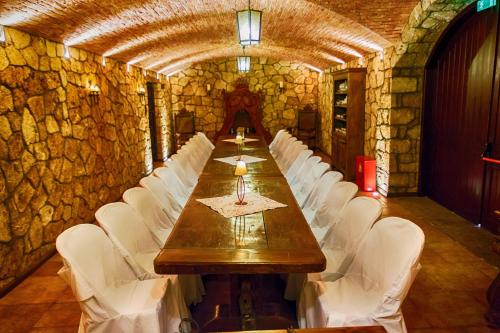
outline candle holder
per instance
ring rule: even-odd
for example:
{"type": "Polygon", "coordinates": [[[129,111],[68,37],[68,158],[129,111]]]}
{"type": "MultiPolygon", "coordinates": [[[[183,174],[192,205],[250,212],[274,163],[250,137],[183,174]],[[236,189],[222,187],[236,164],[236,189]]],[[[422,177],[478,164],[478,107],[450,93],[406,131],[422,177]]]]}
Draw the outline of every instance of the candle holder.
{"type": "Polygon", "coordinates": [[[235,175],[238,176],[237,182],[236,185],[236,190],[238,201],[234,203],[237,205],[244,205],[248,204],[244,201],[245,193],[245,182],[243,176],[247,174],[247,170],[246,165],[244,161],[238,161],[236,166],[235,175]]]}

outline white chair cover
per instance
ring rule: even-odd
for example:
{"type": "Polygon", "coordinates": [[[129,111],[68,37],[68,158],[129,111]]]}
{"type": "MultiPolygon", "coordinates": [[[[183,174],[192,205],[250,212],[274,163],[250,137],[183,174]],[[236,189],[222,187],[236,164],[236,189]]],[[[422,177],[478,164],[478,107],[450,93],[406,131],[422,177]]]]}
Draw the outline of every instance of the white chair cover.
{"type": "Polygon", "coordinates": [[[295,176],[288,182],[291,188],[302,181],[305,175],[306,175],[312,170],[315,165],[320,163],[321,161],[321,157],[317,156],[311,156],[311,157],[307,159],[303,165],[298,170],[295,176]]]}
{"type": "Polygon", "coordinates": [[[299,153],[299,154],[288,169],[285,174],[285,177],[288,183],[290,183],[292,179],[296,177],[298,172],[300,169],[309,158],[313,155],[313,151],[311,150],[304,150],[299,153]]]}
{"type": "Polygon", "coordinates": [[[189,318],[189,313],[182,296],[177,279],[173,277],[139,281],[133,272],[105,234],[99,227],[89,224],[81,224],[68,229],[58,236],[56,243],[56,247],[63,259],[64,266],[58,273],[71,287],[74,295],[78,302],[82,311],[79,332],[130,332],[134,333],[149,332],[159,333],[177,331],[182,318],[189,318]]]}
{"type": "Polygon", "coordinates": [[[172,195],[177,202],[181,207],[184,207],[189,197],[189,192],[186,188],[173,169],[168,167],[159,167],[154,170],[153,174],[162,180],[167,189],[172,195]]]}
{"type": "Polygon", "coordinates": [[[292,147],[283,157],[280,168],[283,174],[285,174],[301,152],[308,149],[307,145],[303,145],[301,141],[296,141],[296,143],[292,147]]]}
{"type": "Polygon", "coordinates": [[[123,196],[123,200],[137,211],[141,216],[143,221],[153,236],[159,247],[162,247],[165,243],[170,233],[175,222],[171,220],[167,214],[162,209],[152,194],[148,189],[140,187],[134,187],[124,192],[123,196]]]}
{"type": "Polygon", "coordinates": [[[420,268],[419,261],[424,245],[424,234],[418,226],[407,220],[395,217],[389,217],[381,220],[375,224],[366,237],[348,271],[344,277],[333,282],[313,281],[307,283],[301,295],[298,307],[298,320],[301,328],[312,327],[334,327],[380,325],[384,327],[389,333],[406,332],[406,328],[401,310],[401,306],[420,268]]]}
{"type": "MultiPolygon", "coordinates": [[[[140,280],[153,279],[164,276],[157,274],[154,270],[154,259],[158,254],[161,249],[152,237],[141,218],[132,207],[125,203],[120,202],[116,202],[105,205],[98,209],[95,215],[99,225],[103,228],[140,280]]],[[[204,293],[203,285],[199,275],[180,275],[179,280],[184,297],[187,304],[200,302],[204,293]]]]}
{"type": "Polygon", "coordinates": [[[320,179],[322,175],[330,169],[330,165],[321,161],[319,164],[315,164],[309,172],[305,173],[301,179],[293,185],[291,187],[298,204],[302,207],[312,191],[316,184],[320,179]]]}
{"type": "Polygon", "coordinates": [[[272,153],[272,154],[275,159],[279,157],[290,143],[292,143],[298,139],[294,137],[288,133],[285,133],[277,144],[275,148],[272,153]]]}
{"type": "Polygon", "coordinates": [[[148,176],[141,179],[139,183],[143,187],[149,190],[155,198],[162,209],[169,217],[171,221],[176,221],[180,215],[182,208],[172,195],[167,189],[164,183],[157,177],[152,176],[148,176]]]}
{"type": "Polygon", "coordinates": [[[272,151],[276,144],[279,140],[279,138],[287,131],[284,129],[282,129],[278,131],[272,141],[269,145],[269,150],[272,151]]]}
{"type": "Polygon", "coordinates": [[[358,248],[372,226],[379,217],[382,211],[382,206],[378,200],[367,197],[357,197],[347,203],[341,214],[339,221],[335,224],[331,226],[327,236],[323,240],[321,248],[327,260],[326,270],[318,274],[309,274],[310,279],[317,279],[334,281],[345,274],[358,248]]]}
{"type": "Polygon", "coordinates": [[[206,133],[201,132],[197,132],[197,136],[198,134],[205,142],[210,149],[211,150],[213,150],[215,147],[215,145],[209,140],[205,134],[206,133]]]}
{"type": "Polygon", "coordinates": [[[277,152],[280,148],[280,144],[281,146],[285,140],[286,141],[287,139],[292,137],[292,135],[286,131],[284,131],[280,136],[276,138],[276,141],[272,147],[270,147],[270,151],[273,157],[275,157],[277,152]]]}
{"type": "Polygon", "coordinates": [[[340,181],[342,182],[335,183],[332,188],[325,201],[317,210],[310,223],[311,229],[317,240],[320,244],[331,225],[335,225],[338,221],[343,209],[348,202],[356,195],[358,188],[356,184],[350,182],[340,181]]]}
{"type": "Polygon", "coordinates": [[[283,152],[276,156],[275,160],[282,172],[286,172],[282,169],[284,169],[286,162],[287,164],[287,159],[291,158],[291,155],[295,154],[295,150],[299,149],[299,147],[304,146],[303,143],[295,138],[292,138],[296,140],[289,139],[290,143],[286,146],[284,146],[283,152]]]}
{"type": "Polygon", "coordinates": [[[188,188],[194,188],[198,181],[198,175],[191,165],[188,159],[189,154],[175,154],[170,157],[170,159],[178,164],[178,168],[175,169],[176,172],[181,178],[188,188]],[[179,169],[184,170],[181,172],[179,172],[179,169]]]}
{"type": "Polygon", "coordinates": [[[302,210],[304,216],[309,224],[310,224],[315,215],[316,211],[320,208],[327,199],[330,192],[335,184],[342,180],[343,176],[340,172],[336,171],[329,171],[322,175],[319,181],[317,182],[312,190],[310,195],[303,205],[302,210]]]}
{"type": "Polygon", "coordinates": [[[185,189],[191,193],[194,187],[197,183],[197,178],[191,178],[183,167],[180,161],[176,159],[174,160],[170,158],[171,159],[167,160],[164,164],[165,166],[173,169],[176,174],[183,184],[185,189]]]}
{"type": "MultiPolygon", "coordinates": [[[[331,227],[327,244],[323,243],[322,250],[326,260],[326,268],[324,272],[307,274],[307,280],[326,280],[333,281],[343,276],[351,263],[357,249],[370,228],[380,215],[382,208],[380,203],[376,199],[365,197],[357,197],[349,202],[342,211],[339,221],[331,227]]],[[[305,284],[306,274],[289,274],[287,282],[287,286],[285,292],[285,298],[289,300],[296,300],[305,284]]]]}

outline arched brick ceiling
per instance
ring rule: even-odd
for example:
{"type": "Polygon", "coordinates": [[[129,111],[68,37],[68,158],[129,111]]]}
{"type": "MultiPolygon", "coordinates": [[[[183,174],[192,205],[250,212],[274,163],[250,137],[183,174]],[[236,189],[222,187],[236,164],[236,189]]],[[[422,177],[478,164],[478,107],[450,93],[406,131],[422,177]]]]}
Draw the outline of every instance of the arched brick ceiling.
{"type": "MultiPolygon", "coordinates": [[[[150,69],[167,73],[186,66],[192,63],[211,59],[241,55],[241,48],[238,44],[235,11],[248,7],[248,2],[244,0],[93,0],[0,0],[0,24],[14,27],[41,36],[150,69]]],[[[260,45],[247,48],[246,53],[255,56],[262,56],[302,62],[320,69],[389,46],[395,35],[400,32],[417,0],[402,1],[330,0],[252,0],[252,7],[263,11],[262,40],[260,45]],[[380,11],[382,1],[384,12],[380,11]]]]}

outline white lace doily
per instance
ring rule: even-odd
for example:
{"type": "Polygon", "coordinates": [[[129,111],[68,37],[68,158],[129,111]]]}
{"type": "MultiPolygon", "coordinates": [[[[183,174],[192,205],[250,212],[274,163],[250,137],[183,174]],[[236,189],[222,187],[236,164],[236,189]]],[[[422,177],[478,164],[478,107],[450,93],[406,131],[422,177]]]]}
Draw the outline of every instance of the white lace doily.
{"type": "Polygon", "coordinates": [[[244,205],[238,205],[234,204],[238,201],[236,194],[219,197],[200,199],[195,199],[198,201],[208,206],[226,218],[229,218],[237,216],[247,215],[263,211],[278,208],[287,207],[287,205],[278,202],[269,198],[262,196],[257,193],[250,192],[246,194],[244,200],[248,204],[244,205]]]}
{"type": "MultiPolygon", "coordinates": [[[[246,142],[252,142],[259,141],[259,139],[249,138],[245,138],[244,140],[244,144],[246,142]]],[[[235,140],[236,139],[223,139],[225,140],[221,140],[227,142],[236,143],[235,140]]]]}
{"type": "Polygon", "coordinates": [[[267,159],[251,156],[246,155],[242,155],[240,156],[234,156],[222,158],[214,158],[214,160],[226,163],[231,165],[236,166],[236,165],[238,161],[238,157],[240,157],[240,160],[245,162],[246,164],[259,162],[264,161],[267,159]]]}

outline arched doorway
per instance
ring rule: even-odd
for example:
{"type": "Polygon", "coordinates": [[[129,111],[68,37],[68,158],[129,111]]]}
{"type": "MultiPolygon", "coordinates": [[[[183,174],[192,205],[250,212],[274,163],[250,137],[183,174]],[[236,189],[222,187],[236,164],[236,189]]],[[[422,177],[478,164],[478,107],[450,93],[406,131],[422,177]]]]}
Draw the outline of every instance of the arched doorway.
{"type": "MultiPolygon", "coordinates": [[[[495,178],[488,174],[489,166],[481,159],[486,143],[497,140],[496,146],[500,146],[500,137],[494,139],[494,133],[498,126],[498,104],[493,102],[498,96],[498,73],[500,69],[498,57],[498,18],[498,7],[477,13],[473,5],[452,22],[435,47],[427,64],[425,74],[425,99],[423,125],[422,160],[422,190],[429,197],[476,224],[484,223],[489,215],[487,204],[491,196],[491,185],[495,178]]],[[[486,223],[489,228],[495,231],[496,226],[486,223]]]]}

